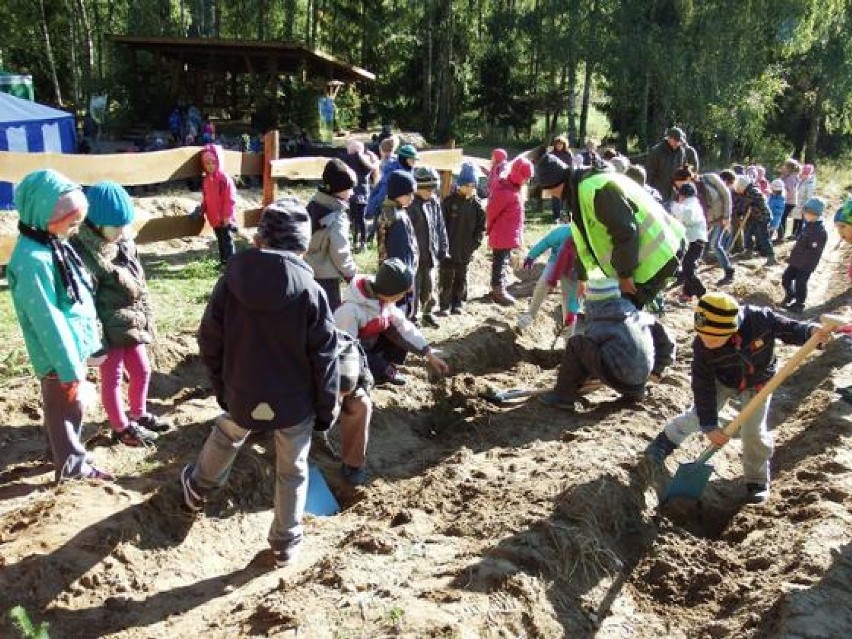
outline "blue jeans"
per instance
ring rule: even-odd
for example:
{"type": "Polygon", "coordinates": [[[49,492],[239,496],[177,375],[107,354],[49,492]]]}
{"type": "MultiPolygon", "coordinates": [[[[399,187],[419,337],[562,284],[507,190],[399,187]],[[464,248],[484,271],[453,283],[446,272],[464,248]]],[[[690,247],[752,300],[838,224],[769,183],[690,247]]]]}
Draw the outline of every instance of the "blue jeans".
{"type": "MultiPolygon", "coordinates": [[[[276,457],[274,500],[274,515],[268,538],[270,545],[274,548],[285,548],[301,541],[303,530],[302,524],[308,488],[308,456],[315,417],[311,417],[289,428],[275,429],[274,434],[276,457]]],[[[226,483],[237,453],[245,442],[250,431],[241,427],[232,420],[228,414],[222,414],[216,421],[197,459],[192,476],[194,482],[203,492],[222,487],[226,483]]]]}
{"type": "Polygon", "coordinates": [[[730,240],[730,232],[720,224],[716,222],[711,229],[708,242],[714,251],[720,266],[726,271],[730,270],[732,267],[726,248],[730,240]]]}

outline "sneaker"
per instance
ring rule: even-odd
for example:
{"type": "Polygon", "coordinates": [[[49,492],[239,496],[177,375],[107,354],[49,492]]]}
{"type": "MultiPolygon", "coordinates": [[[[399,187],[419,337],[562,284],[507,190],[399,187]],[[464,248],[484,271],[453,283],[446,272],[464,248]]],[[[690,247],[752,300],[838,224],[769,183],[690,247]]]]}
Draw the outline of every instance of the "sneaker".
{"type": "Polygon", "coordinates": [[[424,326],[438,329],[439,325],[435,318],[431,313],[427,313],[422,316],[422,322],[424,326]]]}
{"type": "Polygon", "coordinates": [[[169,424],[160,420],[155,415],[148,413],[146,413],[136,418],[131,418],[131,421],[135,421],[137,425],[143,428],[157,433],[169,431],[169,424]]]}
{"type": "Polygon", "coordinates": [[[522,313],[518,318],[517,322],[517,326],[520,331],[524,331],[532,324],[533,318],[531,314],[527,313],[522,313]]]}
{"type": "Polygon", "coordinates": [[[83,471],[78,477],[82,479],[91,479],[103,481],[114,481],[114,476],[110,473],[90,465],[87,470],[83,471]]]}
{"type": "Polygon", "coordinates": [[[196,487],[192,479],[192,474],[194,469],[194,465],[188,464],[183,469],[181,473],[180,479],[183,491],[185,504],[190,511],[200,511],[204,506],[206,499],[201,490],[196,487]]]}
{"type": "Polygon", "coordinates": [[[296,539],[285,546],[276,547],[272,546],[272,553],[276,568],[283,568],[292,565],[300,554],[302,545],[302,538],[301,536],[296,539]]]}
{"type": "Polygon", "coordinates": [[[746,483],[746,500],[748,503],[761,504],[766,502],[769,498],[770,493],[769,488],[766,484],[754,483],[746,483]]]}
{"type": "Polygon", "coordinates": [[[450,313],[450,309],[448,308],[440,308],[435,314],[436,316],[443,317],[447,317],[450,313]]]}
{"type": "Polygon", "coordinates": [[[460,315],[463,313],[462,308],[459,304],[458,306],[453,306],[450,311],[451,314],[456,315],[460,315]]]}
{"type": "Polygon", "coordinates": [[[665,432],[660,432],[657,436],[646,448],[644,452],[645,457],[657,464],[662,465],[667,457],[674,451],[677,445],[669,439],[665,432]]]}
{"type": "Polygon", "coordinates": [[[362,467],[358,467],[350,466],[346,464],[341,464],[341,473],[344,479],[350,484],[356,486],[362,485],[366,483],[366,470],[362,467]]]}
{"type": "Polygon", "coordinates": [[[575,407],[575,401],[576,400],[562,397],[555,392],[552,391],[539,396],[539,402],[547,406],[562,409],[560,410],[574,411],[575,407]]]}
{"type": "Polygon", "coordinates": [[[127,446],[133,447],[148,446],[152,445],[158,438],[158,434],[143,427],[134,421],[130,421],[128,425],[123,431],[113,432],[112,438],[114,443],[121,443],[127,446]]]}
{"type": "Polygon", "coordinates": [[[724,277],[717,282],[715,286],[723,286],[732,283],[734,280],[734,269],[727,269],[725,273],[724,277]]]}
{"type": "Polygon", "coordinates": [[[793,313],[802,313],[804,310],[804,305],[800,303],[794,303],[786,306],[786,311],[793,313]]]}

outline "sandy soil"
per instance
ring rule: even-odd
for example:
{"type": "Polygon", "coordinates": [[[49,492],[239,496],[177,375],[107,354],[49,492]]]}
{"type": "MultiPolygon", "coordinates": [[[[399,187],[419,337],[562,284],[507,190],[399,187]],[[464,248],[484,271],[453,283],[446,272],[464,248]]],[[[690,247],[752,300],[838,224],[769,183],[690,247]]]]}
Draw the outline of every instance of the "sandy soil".
{"type": "MultiPolygon", "coordinates": [[[[640,453],[666,420],[688,406],[691,310],[674,306],[663,318],[680,342],[679,360],[640,407],[625,407],[605,388],[590,395],[591,406],[572,416],[530,401],[495,407],[478,396],[488,387],[545,386],[554,379],[562,341],[553,350],[557,296],[550,297],[536,326],[520,336],[512,328],[533,286],[528,274],[512,288],[524,302],[508,312],[485,301],[487,261],[477,256],[467,313],[427,333],[447,356],[454,373],[435,380],[414,360],[406,369],[411,381],[404,390],[378,389],[369,454],[370,484],[355,491],[342,485],[332,458],[316,457],[345,510],[333,518],[308,518],[306,550],[294,567],[273,571],[263,549],[270,519],[272,451],[265,440],[253,441],[238,458],[228,487],[215,497],[205,513],[194,518],[183,512],[177,478],[181,466],[194,458],[217,412],[191,333],[163,335],[154,349],[157,364],[150,406],[175,426],[153,449],[112,446],[101,436],[103,414],[96,411],[86,433],[94,458],[122,476],[114,485],[75,482],[51,486],[52,471],[41,462],[40,401],[32,379],[13,380],[0,393],[0,611],[19,603],[51,626],[51,637],[386,637],[639,637],[755,637],[838,638],[852,635],[852,407],[838,399],[834,387],[852,384],[851,342],[840,338],[812,358],[775,394],[771,420],[776,436],[773,495],[765,507],[743,505],[738,442],[714,457],[715,474],[699,507],[680,517],[661,516],[653,481],[642,468],[640,453]]],[[[829,311],[850,315],[851,296],[843,267],[852,256],[832,239],[805,317],[829,311]]],[[[779,300],[781,267],[766,269],[757,260],[740,264],[731,292],[757,305],[779,300]]],[[[701,452],[697,439],[679,450],[667,471],[701,452]]],[[[147,260],[169,255],[168,245],[144,247],[147,260]]],[[[718,278],[719,270],[705,266],[708,282],[718,278]]],[[[0,636],[14,636],[4,616],[0,636]]]]}

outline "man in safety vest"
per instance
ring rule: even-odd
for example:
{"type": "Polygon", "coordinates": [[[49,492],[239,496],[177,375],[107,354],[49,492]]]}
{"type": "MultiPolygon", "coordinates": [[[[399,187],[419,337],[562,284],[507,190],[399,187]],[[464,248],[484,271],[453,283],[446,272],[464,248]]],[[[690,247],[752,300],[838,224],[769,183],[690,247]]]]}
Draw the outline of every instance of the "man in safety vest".
{"type": "Polygon", "coordinates": [[[581,293],[590,273],[601,271],[605,277],[617,278],[622,294],[640,310],[663,289],[668,278],[674,276],[679,266],[679,258],[685,247],[683,226],[663,209],[646,190],[630,179],[613,171],[603,164],[574,170],[551,154],[545,154],[538,160],[536,178],[542,188],[550,190],[551,196],[562,197],[571,213],[572,234],[577,247],[577,272],[581,293]]]}

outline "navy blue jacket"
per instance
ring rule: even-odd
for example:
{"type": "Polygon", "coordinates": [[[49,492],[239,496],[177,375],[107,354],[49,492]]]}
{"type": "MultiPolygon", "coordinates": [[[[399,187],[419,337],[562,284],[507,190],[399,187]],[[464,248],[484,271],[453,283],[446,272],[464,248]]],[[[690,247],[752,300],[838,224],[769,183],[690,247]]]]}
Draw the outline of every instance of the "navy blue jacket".
{"type": "Polygon", "coordinates": [[[201,356],[209,371],[214,391],[238,425],[251,430],[268,430],[292,427],[315,415],[318,424],[330,425],[335,419],[339,388],[338,343],[333,317],[324,294],[314,280],[310,267],[300,258],[292,253],[253,249],[232,256],[225,272],[215,286],[201,322],[198,338],[201,356]]]}
{"type": "Polygon", "coordinates": [[[788,265],[801,271],[814,272],[820,260],[827,241],[827,233],[822,220],[810,222],[805,222],[803,229],[792,250],[788,259],[788,265]]]}
{"type": "Polygon", "coordinates": [[[693,345],[692,384],[695,406],[702,431],[708,432],[718,427],[716,383],[741,391],[759,389],[776,373],[775,340],[779,339],[786,344],[803,345],[819,325],[788,319],[767,308],[744,306],[740,312],[740,328],[722,348],[708,350],[697,336],[693,345]]]}

